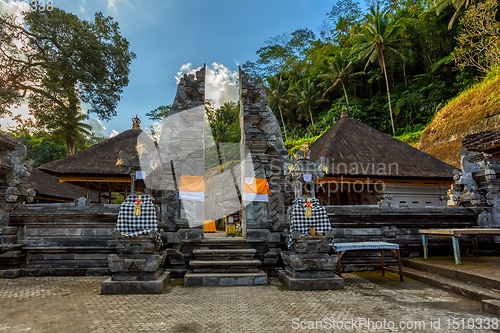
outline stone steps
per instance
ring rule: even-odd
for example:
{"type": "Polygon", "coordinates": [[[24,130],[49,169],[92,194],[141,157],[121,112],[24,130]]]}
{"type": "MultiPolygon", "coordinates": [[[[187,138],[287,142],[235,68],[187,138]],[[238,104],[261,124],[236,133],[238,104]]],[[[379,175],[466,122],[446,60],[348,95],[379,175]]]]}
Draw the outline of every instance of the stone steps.
{"type": "Polygon", "coordinates": [[[196,249],[192,251],[198,260],[241,260],[249,260],[253,258],[257,252],[255,249],[196,249]]]}
{"type": "Polygon", "coordinates": [[[239,238],[214,238],[210,239],[205,239],[199,248],[193,250],[196,259],[190,261],[189,265],[191,269],[184,275],[184,286],[228,286],[261,285],[267,283],[267,274],[258,268],[263,264],[260,260],[254,258],[257,251],[249,246],[245,239],[239,238]]]}
{"type": "Polygon", "coordinates": [[[403,267],[403,275],[436,287],[440,288],[480,301],[483,310],[500,316],[500,293],[493,290],[457,280],[454,280],[430,273],[421,271],[413,268],[403,267]]]}
{"type": "Polygon", "coordinates": [[[487,288],[482,287],[465,282],[446,278],[439,275],[425,272],[413,268],[403,267],[403,275],[428,284],[434,286],[451,291],[464,296],[477,300],[486,300],[491,299],[496,300],[500,300],[500,293],[487,288]]]}
{"type": "Polygon", "coordinates": [[[228,237],[222,238],[204,238],[201,244],[200,249],[219,249],[223,250],[232,249],[249,249],[248,243],[247,243],[246,239],[239,237],[228,237]]]}
{"type": "Polygon", "coordinates": [[[255,273],[199,273],[187,272],[184,278],[184,286],[192,287],[193,286],[239,286],[262,285],[267,284],[267,275],[264,271],[260,270],[255,273]]]}
{"type": "Polygon", "coordinates": [[[500,300],[483,300],[481,301],[482,309],[485,311],[496,315],[500,317],[500,300]]]}
{"type": "Polygon", "coordinates": [[[413,268],[421,271],[438,275],[455,281],[459,281],[491,289],[500,290],[500,281],[497,279],[481,273],[477,271],[473,273],[468,272],[459,270],[460,267],[453,267],[457,269],[452,269],[448,268],[428,262],[417,261],[415,260],[402,259],[402,264],[406,267],[413,268]]]}
{"type": "Polygon", "coordinates": [[[223,272],[232,273],[253,273],[258,272],[258,268],[262,264],[260,260],[254,259],[249,260],[191,260],[190,265],[192,268],[194,273],[225,273],[223,272]]]}

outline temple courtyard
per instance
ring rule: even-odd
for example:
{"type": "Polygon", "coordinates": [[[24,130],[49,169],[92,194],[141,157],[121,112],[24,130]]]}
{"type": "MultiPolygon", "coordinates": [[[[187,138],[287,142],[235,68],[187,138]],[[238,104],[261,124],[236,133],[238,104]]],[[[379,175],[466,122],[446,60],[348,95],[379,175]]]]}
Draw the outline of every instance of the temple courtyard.
{"type": "Polygon", "coordinates": [[[389,273],[384,278],[380,276],[380,271],[355,273],[344,274],[346,289],[333,291],[291,291],[285,288],[277,278],[269,278],[268,285],[218,288],[182,286],[182,280],[172,280],[165,293],[157,295],[100,295],[101,282],[108,277],[26,277],[15,279],[0,279],[0,332],[291,332],[295,331],[314,332],[500,332],[499,318],[481,311],[480,303],[407,278],[401,283],[397,275],[389,273]]]}

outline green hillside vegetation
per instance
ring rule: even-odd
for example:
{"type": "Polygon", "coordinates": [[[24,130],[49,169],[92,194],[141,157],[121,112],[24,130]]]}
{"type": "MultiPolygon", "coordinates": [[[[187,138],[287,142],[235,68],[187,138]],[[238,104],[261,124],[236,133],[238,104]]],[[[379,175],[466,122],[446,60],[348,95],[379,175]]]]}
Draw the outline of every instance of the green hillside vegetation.
{"type": "MultiPolygon", "coordinates": [[[[364,7],[353,0],[339,0],[317,25],[269,37],[256,52],[255,60],[243,63],[242,69],[251,75],[261,77],[266,86],[269,103],[280,124],[287,149],[292,153],[305,142],[311,144],[338,120],[345,108],[351,117],[456,165],[459,142],[464,135],[472,130],[479,131],[498,126],[498,70],[491,70],[500,64],[500,20],[498,0],[482,0],[462,2],[425,0],[366,1],[364,7]]],[[[105,121],[116,114],[115,108],[128,81],[129,67],[134,56],[113,19],[96,16],[95,22],[81,21],[70,13],[56,10],[51,13],[30,13],[28,17],[32,29],[42,29],[43,34],[27,36],[34,44],[51,40],[46,35],[81,42],[85,41],[81,34],[93,36],[101,25],[109,34],[91,40],[100,48],[115,50],[119,66],[106,67],[108,59],[104,59],[102,80],[106,85],[115,82],[107,77],[119,78],[120,83],[95,91],[103,82],[91,80],[86,70],[94,66],[71,68],[70,97],[66,96],[54,78],[63,74],[44,70],[53,66],[64,73],[64,62],[47,59],[38,63],[43,70],[24,73],[22,61],[15,67],[8,51],[0,55],[0,68],[12,72],[7,83],[0,86],[0,115],[8,114],[8,107],[21,101],[26,93],[24,86],[40,81],[45,83],[44,95],[58,96],[58,106],[41,98],[30,98],[32,109],[37,110],[36,123],[19,122],[19,126],[2,131],[14,137],[25,137],[29,155],[38,165],[82,149],[102,140],[90,132],[81,110],[82,103],[90,103],[94,112],[105,121]],[[49,23],[57,26],[62,22],[72,28],[55,36],[49,23]],[[67,112],[62,118],[52,119],[63,111],[67,112]],[[83,86],[78,82],[88,79],[83,86]],[[66,99],[72,100],[67,107],[66,99]]],[[[229,101],[218,108],[205,105],[215,143],[236,143],[240,141],[239,104],[229,101]]],[[[7,28],[0,31],[0,47],[14,51],[16,29],[11,17],[3,15],[0,19],[7,28]]],[[[171,106],[163,105],[145,115],[156,121],[168,115],[171,106]]],[[[82,56],[80,47],[73,49],[72,44],[57,56],[63,59],[82,56]]],[[[208,155],[208,169],[223,160],[223,152],[215,150],[208,155]]],[[[30,57],[43,59],[45,52],[20,49],[19,59],[30,57]]],[[[237,150],[226,154],[228,160],[237,160],[237,150]]]]}
{"type": "Polygon", "coordinates": [[[500,66],[489,73],[487,77],[479,83],[473,86],[452,100],[444,107],[439,111],[434,119],[425,129],[422,134],[419,148],[424,151],[444,161],[457,167],[460,167],[460,157],[459,150],[461,146],[461,142],[467,134],[488,130],[495,130],[500,128],[500,66]]]}
{"type": "MultiPolygon", "coordinates": [[[[286,146],[290,153],[307,141],[310,145],[323,132],[338,120],[343,109],[347,108],[351,117],[417,147],[425,128],[435,117],[437,112],[462,91],[467,91],[500,62],[500,55],[498,2],[493,0],[464,3],[458,10],[447,1],[399,1],[383,2],[364,13],[358,3],[351,0],[341,0],[336,3],[321,24],[319,37],[309,27],[269,38],[257,52],[257,61],[247,61],[242,67],[245,71],[263,78],[268,87],[268,100],[282,128],[286,146]]],[[[441,127],[434,127],[438,132],[441,127]]]]}

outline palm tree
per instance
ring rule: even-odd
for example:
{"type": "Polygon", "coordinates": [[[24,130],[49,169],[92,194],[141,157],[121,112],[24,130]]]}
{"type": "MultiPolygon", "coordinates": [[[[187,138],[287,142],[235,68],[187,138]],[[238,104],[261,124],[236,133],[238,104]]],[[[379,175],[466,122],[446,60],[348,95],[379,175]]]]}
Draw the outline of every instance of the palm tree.
{"type": "Polygon", "coordinates": [[[359,59],[367,59],[365,70],[370,63],[378,61],[385,77],[389,106],[390,116],[393,133],[395,136],[395,130],[391,103],[390,92],[384,55],[384,51],[391,51],[403,57],[401,53],[395,49],[407,44],[398,39],[399,35],[405,30],[404,26],[398,23],[394,23],[389,17],[387,9],[380,12],[378,4],[376,8],[370,7],[370,13],[367,17],[367,21],[362,29],[362,33],[358,35],[360,42],[353,47],[362,50],[359,54],[359,59]]]}
{"type": "MultiPolygon", "coordinates": [[[[358,75],[363,74],[362,72],[353,73],[354,63],[348,60],[348,57],[342,52],[341,52],[335,56],[329,64],[329,73],[325,74],[321,74],[318,76],[326,78],[329,82],[333,81],[333,83],[327,88],[323,94],[323,98],[330,91],[336,87],[340,83],[341,83],[344,93],[347,105],[349,105],[349,102],[345,86],[346,81],[358,75]]],[[[319,85],[323,85],[327,82],[323,82],[319,85]]]]}
{"type": "Polygon", "coordinates": [[[473,0],[441,0],[436,3],[436,13],[438,16],[442,13],[444,9],[451,5],[455,8],[455,12],[450,21],[448,26],[448,30],[452,30],[451,29],[462,8],[467,8],[472,4],[476,2],[473,0]]]}
{"type": "Polygon", "coordinates": [[[66,143],[66,152],[67,156],[74,154],[76,146],[77,141],[82,139],[91,135],[92,126],[84,122],[84,121],[88,119],[88,115],[80,112],[75,116],[66,116],[61,119],[55,124],[57,128],[54,132],[54,135],[59,137],[63,139],[66,143]]]}
{"type": "Polygon", "coordinates": [[[226,142],[231,134],[228,124],[222,121],[218,121],[220,122],[215,123],[212,127],[213,136],[217,144],[222,142],[226,142]]]}
{"type": "Polygon", "coordinates": [[[302,86],[299,87],[299,91],[294,93],[294,97],[296,98],[298,102],[297,104],[305,108],[309,113],[311,121],[312,126],[314,127],[314,122],[312,113],[312,109],[315,105],[325,101],[325,100],[321,98],[321,93],[315,84],[308,78],[302,82],[302,86]]]}
{"type": "Polygon", "coordinates": [[[271,107],[275,108],[277,107],[280,113],[281,118],[283,126],[286,141],[288,139],[282,110],[289,101],[288,96],[289,98],[289,90],[285,87],[287,86],[280,75],[279,79],[273,76],[274,77],[268,77],[267,80],[269,87],[266,87],[267,96],[271,107]]]}

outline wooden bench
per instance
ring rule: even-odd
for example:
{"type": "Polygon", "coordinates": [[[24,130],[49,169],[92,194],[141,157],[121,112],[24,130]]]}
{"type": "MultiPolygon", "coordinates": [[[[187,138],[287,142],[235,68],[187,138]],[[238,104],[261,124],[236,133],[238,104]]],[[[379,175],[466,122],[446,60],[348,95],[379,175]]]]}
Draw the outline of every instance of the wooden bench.
{"type": "Polygon", "coordinates": [[[335,243],[334,246],[335,250],[338,254],[337,269],[337,274],[342,278],[341,261],[342,257],[346,251],[367,250],[378,250],[381,255],[381,265],[382,275],[385,276],[385,270],[396,271],[396,270],[390,267],[386,267],[384,263],[384,250],[390,250],[394,254],[398,261],[398,271],[401,281],[403,281],[402,269],[399,245],[394,243],[382,242],[352,242],[348,243],[335,243]]]}
{"type": "Polygon", "coordinates": [[[479,235],[485,235],[500,236],[500,228],[495,229],[477,228],[467,228],[463,229],[420,229],[418,233],[422,234],[422,238],[424,250],[424,258],[427,259],[428,257],[428,237],[451,237],[454,253],[455,260],[456,264],[461,265],[461,260],[460,251],[458,237],[462,235],[469,235],[473,236],[473,244],[476,256],[479,256],[478,246],[476,236],[479,235]]]}

